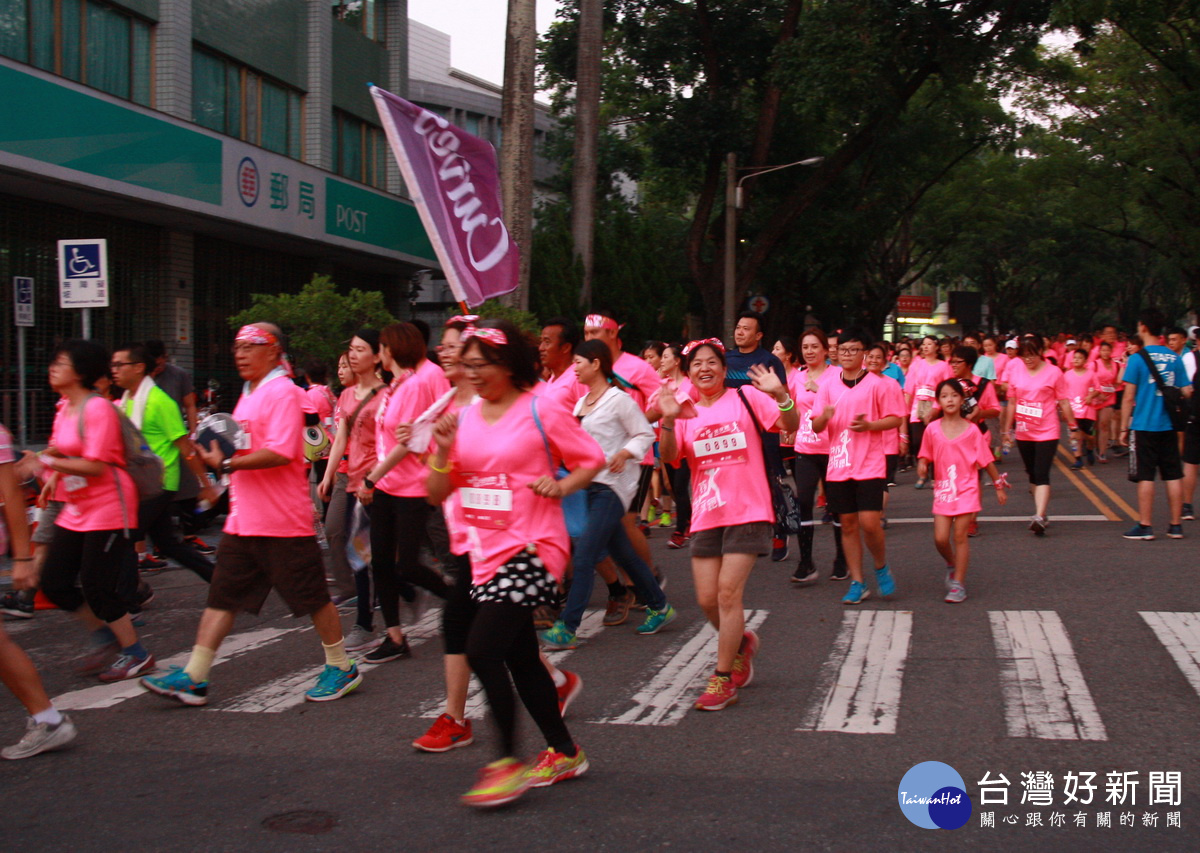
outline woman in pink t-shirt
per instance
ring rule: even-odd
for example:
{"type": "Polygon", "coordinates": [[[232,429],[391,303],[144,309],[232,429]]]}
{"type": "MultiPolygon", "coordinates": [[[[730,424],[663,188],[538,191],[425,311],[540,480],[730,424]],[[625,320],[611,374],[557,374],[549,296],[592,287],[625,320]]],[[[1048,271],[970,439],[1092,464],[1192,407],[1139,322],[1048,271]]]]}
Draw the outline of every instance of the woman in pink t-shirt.
{"type": "Polygon", "coordinates": [[[1031,484],[1034,488],[1035,511],[1029,529],[1037,536],[1044,535],[1048,522],[1047,514],[1050,495],[1050,471],[1060,438],[1059,411],[1073,431],[1077,429],[1076,420],[1069,403],[1067,390],[1062,371],[1045,360],[1043,339],[1036,335],[1027,335],[1020,340],[1018,358],[1009,363],[1006,374],[1009,404],[1004,413],[1004,442],[1006,449],[1015,440],[1031,484]]]}
{"type": "Polygon", "coordinates": [[[66,502],[58,517],[41,578],[43,593],[61,609],[73,612],[92,630],[95,649],[81,667],[106,682],[134,678],[155,668],[154,658],[142,646],[119,590],[123,565],[132,559],[132,531],[137,528],[138,492],[125,468],[125,447],[117,409],[110,403],[91,390],[98,378],[109,375],[109,353],[95,341],[73,340],[62,344],[55,352],[49,371],[50,386],[68,401],[56,414],[50,449],[41,455],[44,467],[60,475],[66,502]]]}
{"type": "Polygon", "coordinates": [[[726,389],[726,364],[723,344],[713,338],[685,346],[689,377],[699,393],[696,418],[676,420],[682,411],[676,398],[665,389],[659,394],[659,409],[663,413],[661,451],[663,459],[672,460],[681,455],[689,458],[693,471],[692,567],[698,602],[718,634],[717,666],[696,706],[700,710],[719,710],[736,701],[739,689],[751,683],[758,636],[751,630],[746,630],[742,605],[744,587],[757,558],[770,550],[775,515],[764,465],[763,450],[756,423],[770,431],[797,430],[799,423],[795,403],[777,375],[758,364],[748,370],[754,388],[726,389]]]}
{"type": "MultiPolygon", "coordinates": [[[[320,497],[330,503],[326,519],[326,530],[332,552],[340,552],[340,560],[346,560],[346,549],[352,513],[364,511],[357,508],[357,495],[361,488],[363,478],[377,461],[375,423],[383,391],[387,386],[380,376],[381,366],[379,331],[372,329],[360,329],[352,338],[344,357],[351,376],[342,380],[344,387],[337,404],[334,442],[330,457],[343,460],[337,469],[328,468],[319,487],[320,497]]],[[[362,570],[352,572],[353,593],[356,597],[357,613],[355,624],[345,639],[347,652],[370,650],[378,643],[373,626],[373,600],[369,567],[363,565],[362,570]]],[[[343,589],[338,592],[344,595],[350,591],[343,589]]]]}
{"type": "Polygon", "coordinates": [[[562,721],[555,685],[539,657],[532,614],[535,607],[558,601],[557,587],[569,559],[569,544],[560,498],[588,485],[605,463],[603,451],[563,406],[540,405],[530,390],[538,380],[536,351],[515,326],[504,320],[487,320],[463,332],[462,366],[480,399],[458,413],[443,415],[434,428],[435,451],[428,460],[427,490],[430,502],[441,503],[457,490],[453,525],[465,530],[470,553],[469,625],[465,645],[468,662],[484,688],[500,738],[501,758],[482,769],[477,785],[462,797],[468,805],[494,806],[516,799],[530,786],[547,786],[584,773],[589,763],[562,721]],[[516,757],[514,683],[522,701],[549,744],[530,768],[516,757]],[[561,464],[571,472],[560,481],[554,477],[561,464]]]}
{"type": "MultiPolygon", "coordinates": [[[[684,548],[690,538],[691,510],[691,484],[690,469],[686,459],[677,459],[674,463],[663,460],[670,474],[676,509],[675,530],[668,542],[668,547],[672,549],[684,548]]],[[[660,362],[659,373],[669,386],[683,388],[685,392],[694,397],[694,388],[682,369],[684,363],[681,344],[671,343],[665,346],[660,362]]],[[[655,401],[650,404],[652,408],[656,405],[655,401]]]]}
{"type": "Polygon", "coordinates": [[[1118,360],[1113,358],[1113,345],[1105,339],[1096,347],[1099,355],[1091,361],[1096,373],[1097,386],[1100,392],[1095,402],[1098,414],[1097,451],[1097,460],[1102,463],[1108,462],[1107,452],[1109,448],[1117,443],[1117,431],[1119,419],[1116,415],[1117,390],[1120,386],[1121,364],[1118,360]]]}
{"type": "Polygon", "coordinates": [[[919,465],[923,477],[930,463],[936,467],[933,502],[935,547],[947,563],[946,603],[960,603],[966,599],[965,580],[969,562],[969,531],[981,507],[978,470],[986,469],[996,487],[998,503],[1006,504],[1006,480],[1001,478],[995,465],[986,436],[960,413],[966,396],[958,379],[942,380],[936,391],[942,415],[932,422],[926,432],[919,465]]]}
{"type": "MultiPolygon", "coordinates": [[[[808,583],[816,580],[818,575],[813,559],[814,526],[814,505],[818,488],[824,486],[828,460],[828,436],[823,433],[815,433],[812,428],[813,413],[812,406],[821,384],[834,377],[838,371],[828,364],[828,337],[822,329],[812,326],[801,335],[800,347],[804,368],[789,375],[789,392],[795,401],[799,424],[795,440],[796,453],[795,470],[796,494],[802,526],[797,536],[800,550],[800,558],[791,580],[797,583],[808,583]]],[[[829,580],[844,580],[847,576],[840,523],[834,518],[833,530],[836,555],[829,580]]]]}
{"type": "Polygon", "coordinates": [[[371,526],[372,572],[387,637],[362,659],[368,663],[383,663],[411,656],[401,625],[399,604],[402,596],[409,601],[415,600],[414,583],[445,600],[449,592],[444,577],[420,562],[420,544],[426,531],[430,510],[425,498],[425,467],[420,454],[410,452],[408,444],[397,437],[397,428],[411,423],[450,389],[443,370],[427,358],[424,337],[411,323],[393,323],[380,331],[380,365],[395,377],[381,396],[375,423],[377,460],[364,477],[356,496],[369,510],[371,526]]]}
{"type": "MultiPolygon", "coordinates": [[[[930,334],[921,339],[920,358],[914,360],[907,374],[904,389],[906,403],[910,408],[909,422],[910,452],[915,455],[919,454],[923,431],[935,413],[935,389],[941,381],[951,377],[952,372],[949,364],[940,357],[938,339],[930,334]]],[[[915,488],[922,489],[927,485],[927,478],[918,477],[915,488]]]]}
{"type": "MultiPolygon", "coordinates": [[[[884,450],[886,462],[886,479],[881,523],[885,530],[888,526],[886,514],[891,485],[895,485],[901,451],[906,450],[909,442],[907,421],[903,420],[896,429],[884,431],[884,450]]],[[[902,398],[903,392],[897,380],[883,372],[888,362],[887,344],[881,342],[870,345],[863,364],[870,372],[895,384],[894,392],[902,398]]]]}
{"type": "Polygon", "coordinates": [[[1089,464],[1095,464],[1095,426],[1097,418],[1096,403],[1105,396],[1100,390],[1098,377],[1094,368],[1089,364],[1086,350],[1079,348],[1070,352],[1071,367],[1063,373],[1070,406],[1079,429],[1072,434],[1075,462],[1071,468],[1075,470],[1083,469],[1085,460],[1089,464]]]}

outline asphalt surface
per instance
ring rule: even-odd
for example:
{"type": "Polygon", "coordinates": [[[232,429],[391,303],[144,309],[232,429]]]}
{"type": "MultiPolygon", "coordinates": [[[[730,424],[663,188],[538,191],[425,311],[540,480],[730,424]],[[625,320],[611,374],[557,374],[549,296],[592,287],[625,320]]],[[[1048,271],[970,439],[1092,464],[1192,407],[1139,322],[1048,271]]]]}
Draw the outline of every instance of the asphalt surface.
{"type": "MultiPolygon", "coordinates": [[[[1123,541],[1134,493],[1119,462],[1069,478],[1055,468],[1050,531],[1036,539],[1021,520],[985,521],[973,547],[967,602],[943,604],[943,566],[932,545],[931,492],[914,490],[911,472],[893,490],[887,546],[899,587],[895,600],[848,608],[839,603],[846,585],[825,580],[833,553],[830,527],[816,531],[821,581],[805,588],[788,582],[794,563],[761,559],[748,585],[745,608],[762,621],[755,680],[736,705],[716,714],[686,710],[704,681],[678,667],[681,655],[713,646],[695,638],[703,620],[693,596],[687,552],[666,549],[667,533],[655,530],[650,542],[680,618],[656,637],[635,636],[634,622],[600,631],[562,663],[585,680],[567,721],[592,762],[585,777],[530,793],[512,807],[480,814],[457,802],[481,766],[497,756],[488,721],[476,718],[476,744],[441,755],[418,754],[409,743],[431,723],[420,714],[442,698],[440,644],[432,630],[410,659],[368,669],[361,689],[335,703],[294,703],[322,662],[317,637],[273,598],[259,618],[239,617],[233,638],[253,635],[263,643],[214,668],[209,708],[184,708],[145,693],[113,699],[108,706],[70,711],[81,732],[72,748],[0,766],[7,847],[26,850],[446,850],[809,849],[908,850],[940,848],[1095,850],[1195,850],[1200,843],[1199,695],[1142,613],[1197,613],[1197,523],[1184,523],[1188,539],[1166,540],[1164,493],[1160,490],[1155,542],[1123,541]],[[1016,691],[999,650],[994,615],[1020,611],[1060,622],[1095,715],[1060,737],[1010,734],[1016,691]],[[824,696],[851,670],[834,665],[848,610],[853,624],[911,618],[911,643],[899,669],[873,648],[862,665],[900,692],[892,711],[878,709],[871,732],[821,730],[812,720],[824,696]],[[910,824],[896,802],[900,781],[911,766],[942,761],[961,773],[974,809],[965,826],[947,834],[910,824]],[[1150,804],[1149,773],[1181,772],[1179,805],[1150,804]],[[1022,803],[1022,772],[1053,776],[1052,806],[1022,803]],[[1093,803],[1063,805],[1066,773],[1095,772],[1093,803]],[[1106,775],[1137,772],[1133,806],[1107,804],[1106,775]],[[645,725],[622,722],[652,695],[684,697],[645,725]],[[979,779],[1007,777],[1009,805],[981,804],[979,779]],[[276,705],[262,699],[262,686],[288,675],[300,686],[274,693],[276,705]],[[1107,811],[1112,827],[1096,826],[1107,811]],[[980,826],[989,811],[996,826],[980,826]]],[[[37,662],[51,695],[78,703],[95,681],[71,674],[85,637],[66,614],[45,610],[32,620],[5,623],[37,662]]],[[[206,587],[186,570],[170,569],[150,579],[158,596],[147,609],[143,640],[159,660],[189,651],[206,587]]],[[[1015,485],[1006,509],[985,489],[983,516],[1027,520],[1032,508],[1015,455],[1004,465],[1015,485]]],[[[24,723],[20,707],[11,699],[0,706],[1,739],[17,741],[24,723]]],[[[543,746],[526,718],[521,742],[530,756],[543,746]]],[[[1053,658],[1070,690],[1078,686],[1061,656],[1053,658]]]]}

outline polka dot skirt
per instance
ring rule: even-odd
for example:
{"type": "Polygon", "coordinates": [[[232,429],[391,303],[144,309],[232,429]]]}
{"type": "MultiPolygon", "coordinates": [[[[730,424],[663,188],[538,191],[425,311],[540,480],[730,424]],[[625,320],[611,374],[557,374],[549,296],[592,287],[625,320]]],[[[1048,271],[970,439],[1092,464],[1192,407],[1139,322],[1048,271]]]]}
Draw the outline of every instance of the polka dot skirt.
{"type": "Polygon", "coordinates": [[[474,585],[471,589],[471,599],[478,604],[493,603],[534,607],[558,603],[557,583],[536,554],[527,548],[500,567],[492,578],[480,585],[474,585]]]}

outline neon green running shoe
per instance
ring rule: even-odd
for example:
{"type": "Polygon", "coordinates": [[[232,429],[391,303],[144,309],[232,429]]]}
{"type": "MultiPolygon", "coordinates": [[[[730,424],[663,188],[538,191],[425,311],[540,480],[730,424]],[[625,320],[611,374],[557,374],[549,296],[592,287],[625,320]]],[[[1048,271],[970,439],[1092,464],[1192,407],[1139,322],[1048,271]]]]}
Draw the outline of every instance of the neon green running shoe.
{"type": "Polygon", "coordinates": [[[515,758],[509,757],[491,763],[483,768],[474,787],[461,796],[461,800],[464,804],[480,808],[501,806],[517,799],[531,786],[531,781],[526,772],[526,765],[515,758]]]}

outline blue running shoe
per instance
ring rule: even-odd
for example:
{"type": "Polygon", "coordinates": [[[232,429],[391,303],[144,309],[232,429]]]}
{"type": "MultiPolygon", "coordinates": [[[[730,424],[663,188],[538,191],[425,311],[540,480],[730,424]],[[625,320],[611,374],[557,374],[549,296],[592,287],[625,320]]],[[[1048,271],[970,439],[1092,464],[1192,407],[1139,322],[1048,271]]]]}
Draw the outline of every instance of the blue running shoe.
{"type": "Polygon", "coordinates": [[[208,681],[195,683],[183,668],[174,667],[166,675],[142,677],[139,682],[145,689],[162,696],[175,699],[186,705],[199,706],[207,704],[208,681]]]}
{"type": "Polygon", "coordinates": [[[336,700],[355,689],[363,681],[356,664],[352,662],[349,670],[343,670],[327,663],[317,680],[316,685],[305,693],[305,698],[309,701],[319,702],[336,700]]]}
{"type": "Polygon", "coordinates": [[[896,589],[896,585],[889,567],[886,564],[884,567],[875,569],[875,575],[878,588],[880,593],[884,598],[888,598],[894,594],[896,589]]]}
{"type": "Polygon", "coordinates": [[[651,635],[656,633],[676,618],[677,614],[674,608],[668,603],[662,611],[656,611],[647,607],[647,614],[643,623],[634,630],[640,635],[651,635]]]}
{"type": "Polygon", "coordinates": [[[1146,541],[1153,540],[1155,537],[1152,527],[1138,523],[1123,534],[1123,538],[1131,540],[1141,540],[1146,541]]]}
{"type": "Polygon", "coordinates": [[[842,600],[842,603],[848,605],[856,605],[861,603],[868,598],[870,594],[864,583],[857,581],[852,581],[849,590],[842,600]]]}
{"type": "Polygon", "coordinates": [[[1184,538],[1181,524],[1172,524],[1168,526],[1167,537],[1173,539],[1180,539],[1184,538]]]}
{"type": "Polygon", "coordinates": [[[563,621],[558,620],[551,628],[538,633],[545,648],[552,650],[566,650],[576,648],[577,644],[576,634],[567,629],[563,621]]]}

